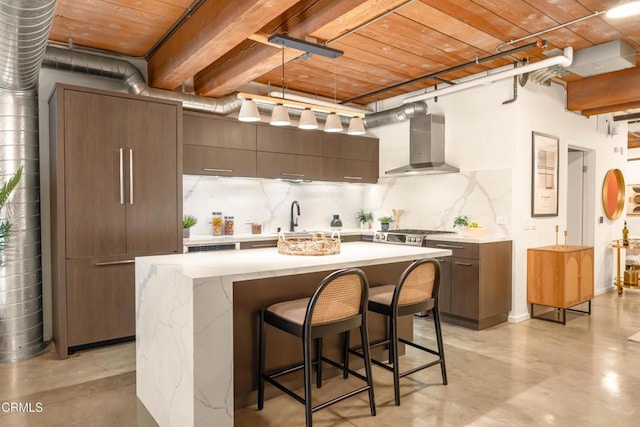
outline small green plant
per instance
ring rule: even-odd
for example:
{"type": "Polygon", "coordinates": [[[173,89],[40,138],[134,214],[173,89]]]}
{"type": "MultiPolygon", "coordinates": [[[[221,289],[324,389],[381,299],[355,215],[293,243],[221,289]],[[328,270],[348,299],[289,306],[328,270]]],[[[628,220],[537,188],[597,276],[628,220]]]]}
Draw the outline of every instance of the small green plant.
{"type": "Polygon", "coordinates": [[[469,226],[469,218],[465,215],[460,215],[456,217],[455,216],[453,223],[453,227],[465,227],[469,226]]]}
{"type": "Polygon", "coordinates": [[[371,212],[366,212],[362,209],[359,210],[357,214],[357,219],[359,223],[364,224],[373,221],[373,213],[371,212]]]}
{"type": "Polygon", "coordinates": [[[188,229],[192,227],[197,224],[198,221],[196,217],[192,215],[184,215],[182,220],[183,228],[188,229]]]}
{"type": "Polygon", "coordinates": [[[381,224],[388,224],[393,222],[393,218],[388,216],[381,216],[383,217],[379,217],[378,220],[381,224]]]}
{"type": "MultiPolygon", "coordinates": [[[[0,209],[2,209],[7,201],[10,195],[13,190],[18,184],[21,178],[23,169],[21,166],[16,173],[0,188],[0,209]]],[[[5,238],[9,231],[11,226],[10,222],[7,220],[0,220],[0,242],[5,238]]]]}

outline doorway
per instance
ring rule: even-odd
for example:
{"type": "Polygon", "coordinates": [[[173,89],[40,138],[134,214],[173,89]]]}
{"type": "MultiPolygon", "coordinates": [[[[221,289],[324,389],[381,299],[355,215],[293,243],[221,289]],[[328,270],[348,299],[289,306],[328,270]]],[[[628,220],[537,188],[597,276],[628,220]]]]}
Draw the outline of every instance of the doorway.
{"type": "Polygon", "coordinates": [[[569,147],[567,161],[567,239],[567,245],[593,245],[595,222],[594,201],[595,196],[594,153],[577,147],[569,147]]]}

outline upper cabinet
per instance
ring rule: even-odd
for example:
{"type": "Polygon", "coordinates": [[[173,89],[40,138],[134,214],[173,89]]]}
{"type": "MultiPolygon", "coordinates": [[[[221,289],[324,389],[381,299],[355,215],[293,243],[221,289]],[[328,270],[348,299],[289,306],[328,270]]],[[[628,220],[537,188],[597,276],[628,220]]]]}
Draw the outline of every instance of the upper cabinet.
{"type": "Polygon", "coordinates": [[[379,140],[376,138],[326,133],[324,136],[324,180],[342,182],[351,182],[376,183],[378,179],[379,140]]]}
{"type": "Polygon", "coordinates": [[[336,182],[376,183],[378,179],[378,162],[379,144],[376,138],[327,133],[320,131],[302,130],[290,127],[276,127],[263,123],[245,123],[232,119],[197,112],[184,112],[184,174],[314,180],[320,180],[336,182]]]}
{"type": "Polygon", "coordinates": [[[241,177],[256,177],[256,125],[244,123],[235,120],[223,118],[214,118],[210,115],[193,112],[184,112],[183,129],[184,173],[196,175],[232,176],[241,177]]]}

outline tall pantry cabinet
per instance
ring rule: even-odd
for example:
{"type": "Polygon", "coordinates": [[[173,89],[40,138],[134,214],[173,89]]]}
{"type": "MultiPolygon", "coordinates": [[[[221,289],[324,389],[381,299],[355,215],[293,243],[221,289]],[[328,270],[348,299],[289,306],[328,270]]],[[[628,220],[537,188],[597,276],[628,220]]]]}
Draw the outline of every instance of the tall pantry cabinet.
{"type": "Polygon", "coordinates": [[[53,332],[59,357],[66,358],[72,348],[135,336],[134,257],[139,256],[182,252],[182,185],[181,104],[177,102],[58,84],[49,99],[50,133],[53,312],[53,332]]]}

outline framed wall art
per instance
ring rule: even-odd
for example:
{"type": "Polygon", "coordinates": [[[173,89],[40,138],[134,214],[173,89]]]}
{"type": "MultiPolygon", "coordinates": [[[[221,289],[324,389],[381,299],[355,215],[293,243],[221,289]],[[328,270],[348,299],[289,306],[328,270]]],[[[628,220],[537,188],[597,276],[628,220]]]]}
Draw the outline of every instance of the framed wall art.
{"type": "Polygon", "coordinates": [[[534,131],[532,134],[532,174],[531,207],[531,217],[558,216],[558,181],[559,159],[559,138],[534,131]]]}
{"type": "Polygon", "coordinates": [[[626,186],[626,192],[625,196],[626,202],[626,215],[640,215],[640,184],[630,184],[626,186]]]}

